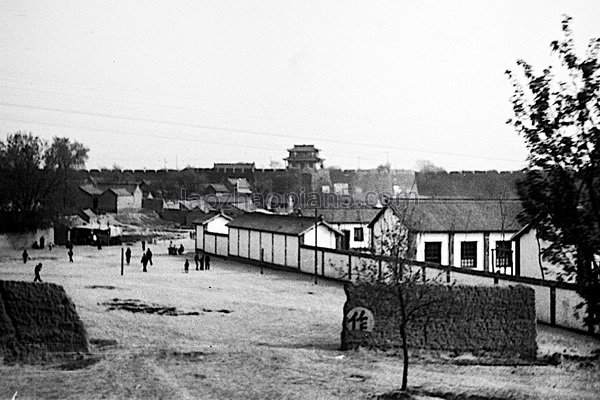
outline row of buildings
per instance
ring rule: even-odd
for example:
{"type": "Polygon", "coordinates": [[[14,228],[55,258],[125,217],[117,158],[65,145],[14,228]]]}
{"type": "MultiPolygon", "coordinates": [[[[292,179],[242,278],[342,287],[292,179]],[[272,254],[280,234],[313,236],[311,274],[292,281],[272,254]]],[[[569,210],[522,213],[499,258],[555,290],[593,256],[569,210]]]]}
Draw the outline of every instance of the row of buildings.
{"type": "MultiPolygon", "coordinates": [[[[285,266],[292,266],[302,244],[330,249],[394,256],[398,246],[407,246],[403,255],[415,260],[475,270],[534,277],[541,277],[538,263],[521,263],[522,247],[520,240],[530,238],[519,233],[524,228],[517,219],[521,208],[520,202],[515,200],[488,200],[440,199],[398,204],[392,203],[380,208],[330,209],[301,209],[292,214],[282,215],[261,212],[245,213],[235,217],[223,212],[213,211],[195,220],[197,250],[223,256],[234,256],[259,260],[263,251],[263,260],[285,266]]],[[[531,243],[527,242],[526,249],[531,250],[531,243]]]]}

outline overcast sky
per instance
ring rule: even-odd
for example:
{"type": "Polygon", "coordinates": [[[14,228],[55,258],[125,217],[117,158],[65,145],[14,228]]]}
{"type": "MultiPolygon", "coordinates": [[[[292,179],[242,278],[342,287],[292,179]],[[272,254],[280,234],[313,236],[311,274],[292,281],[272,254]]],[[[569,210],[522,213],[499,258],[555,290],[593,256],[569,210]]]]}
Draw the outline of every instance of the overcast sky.
{"type": "Polygon", "coordinates": [[[259,167],[268,167],[271,160],[281,162],[293,144],[316,144],[327,166],[370,168],[389,160],[394,168],[414,169],[418,159],[427,159],[449,170],[515,170],[524,166],[526,151],[521,140],[505,122],[511,115],[510,100],[511,88],[504,73],[520,57],[540,68],[551,62],[550,41],[560,38],[562,14],[572,15],[576,41],[583,50],[591,37],[600,37],[600,1],[391,1],[264,1],[226,0],[204,1],[50,1],[0,0],[0,130],[3,137],[21,129],[42,137],[67,136],[90,147],[88,167],[157,168],[210,167],[215,162],[255,161],[259,167]]]}

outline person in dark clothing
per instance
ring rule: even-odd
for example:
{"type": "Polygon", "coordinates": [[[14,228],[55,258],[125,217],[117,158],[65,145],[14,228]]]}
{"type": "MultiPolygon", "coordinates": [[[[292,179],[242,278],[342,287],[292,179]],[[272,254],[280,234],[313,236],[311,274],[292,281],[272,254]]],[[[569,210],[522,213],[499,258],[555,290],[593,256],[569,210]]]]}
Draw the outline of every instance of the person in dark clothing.
{"type": "Polygon", "coordinates": [[[152,266],[153,266],[152,257],[153,255],[149,247],[146,252],[146,258],[148,263],[152,266]]]}
{"type": "Polygon", "coordinates": [[[196,266],[196,270],[199,270],[199,263],[200,259],[197,253],[196,252],[194,259],[196,266]]]}
{"type": "Polygon", "coordinates": [[[205,257],[205,268],[206,270],[210,270],[210,256],[207,254],[205,257]]]}
{"type": "Polygon", "coordinates": [[[69,258],[69,262],[73,263],[73,259],[74,251],[73,253],[73,249],[72,245],[69,249],[68,254],[69,258]]]}
{"type": "Polygon", "coordinates": [[[29,256],[29,255],[26,249],[24,249],[22,254],[23,262],[25,263],[30,259],[29,256]]]}
{"type": "Polygon", "coordinates": [[[147,272],[147,267],[148,261],[146,255],[146,253],[143,253],[141,260],[141,262],[143,266],[143,272],[147,272]]]}
{"type": "Polygon", "coordinates": [[[184,253],[184,247],[181,243],[180,247],[179,245],[178,254],[181,255],[184,253]]]}
{"type": "Polygon", "coordinates": [[[204,270],[205,257],[204,254],[200,257],[200,270],[204,270]]]}
{"type": "Polygon", "coordinates": [[[42,263],[40,263],[35,266],[34,271],[35,276],[34,278],[34,282],[42,282],[40,275],[40,272],[42,268],[42,263]]]}
{"type": "Polygon", "coordinates": [[[143,239],[141,243],[142,245],[142,250],[145,251],[146,247],[146,241],[144,240],[143,239]]]}
{"type": "Polygon", "coordinates": [[[185,273],[188,273],[189,269],[189,263],[188,259],[186,259],[184,265],[184,269],[185,273]]]}
{"type": "Polygon", "coordinates": [[[131,264],[130,263],[132,254],[131,253],[131,249],[132,248],[128,247],[125,252],[125,257],[127,265],[131,264]]]}
{"type": "Polygon", "coordinates": [[[39,247],[40,249],[44,249],[45,247],[45,239],[42,235],[39,240],[39,247]]]}

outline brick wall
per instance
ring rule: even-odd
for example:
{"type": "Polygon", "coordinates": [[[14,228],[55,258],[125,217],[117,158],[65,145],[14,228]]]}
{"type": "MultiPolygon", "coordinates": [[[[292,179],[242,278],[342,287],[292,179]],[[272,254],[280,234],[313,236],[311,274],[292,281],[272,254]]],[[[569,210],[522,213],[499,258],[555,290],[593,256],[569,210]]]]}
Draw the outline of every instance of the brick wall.
{"type": "MultiPolygon", "coordinates": [[[[410,297],[414,299],[418,292],[424,293],[424,302],[432,302],[425,312],[417,313],[418,317],[408,326],[408,344],[413,347],[463,352],[472,351],[485,351],[510,355],[517,354],[525,358],[535,358],[537,348],[536,343],[536,324],[534,290],[524,286],[495,287],[451,286],[437,285],[419,285],[410,290],[410,297]]],[[[345,303],[342,336],[342,349],[349,349],[361,346],[372,348],[387,349],[402,346],[398,327],[401,318],[398,287],[380,284],[362,284],[358,285],[346,284],[345,288],[347,299],[345,303]],[[369,310],[372,314],[372,322],[363,317],[369,317],[369,310]],[[363,307],[357,312],[351,312],[357,307],[363,307]]]]}
{"type": "Polygon", "coordinates": [[[75,306],[67,296],[63,288],[55,284],[6,281],[0,281],[0,354],[25,360],[42,358],[47,352],[61,353],[82,352],[88,352],[88,343],[85,329],[77,313],[75,306]]]}

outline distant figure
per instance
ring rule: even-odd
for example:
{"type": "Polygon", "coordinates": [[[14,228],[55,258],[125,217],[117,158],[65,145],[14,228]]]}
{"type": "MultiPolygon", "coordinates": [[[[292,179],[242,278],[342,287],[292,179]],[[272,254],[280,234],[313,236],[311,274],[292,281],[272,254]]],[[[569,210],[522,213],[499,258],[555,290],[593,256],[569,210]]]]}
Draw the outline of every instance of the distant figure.
{"type": "Polygon", "coordinates": [[[188,273],[189,269],[189,263],[188,259],[186,259],[184,265],[184,269],[185,273],[188,273]]]}
{"type": "Polygon", "coordinates": [[[127,265],[129,265],[131,260],[131,249],[129,246],[125,252],[125,256],[127,265]]]}
{"type": "Polygon", "coordinates": [[[204,270],[205,257],[204,254],[200,257],[200,270],[204,270]]]}
{"type": "Polygon", "coordinates": [[[74,256],[73,248],[71,245],[68,252],[69,260],[69,262],[73,263],[73,254],[74,256]]]}
{"type": "Polygon", "coordinates": [[[39,245],[40,249],[44,249],[45,247],[45,239],[42,235],[39,240],[39,245]]]}
{"type": "Polygon", "coordinates": [[[97,242],[97,246],[98,250],[101,250],[102,248],[101,242],[99,239],[97,242]]]}
{"type": "Polygon", "coordinates": [[[146,247],[146,241],[144,240],[143,239],[141,243],[142,247],[142,250],[145,251],[146,247]]]}
{"type": "Polygon", "coordinates": [[[147,272],[147,267],[148,261],[146,255],[146,253],[143,253],[141,260],[141,262],[143,266],[143,272],[147,272]]]}
{"type": "Polygon", "coordinates": [[[146,252],[146,256],[147,262],[149,262],[151,266],[153,265],[152,261],[152,257],[153,255],[149,247],[146,252]]]}
{"type": "Polygon", "coordinates": [[[34,271],[35,276],[34,278],[34,282],[42,282],[40,275],[40,272],[42,268],[42,263],[39,263],[35,266],[34,271]]]}
{"type": "Polygon", "coordinates": [[[32,249],[37,249],[35,250],[39,249],[39,246],[37,241],[34,241],[32,245],[32,249]]]}
{"type": "Polygon", "coordinates": [[[29,255],[26,249],[24,249],[22,254],[23,262],[26,263],[29,259],[29,255]]]}
{"type": "Polygon", "coordinates": [[[194,259],[196,266],[196,270],[199,270],[199,263],[200,259],[197,253],[196,252],[194,259]]]}
{"type": "Polygon", "coordinates": [[[181,243],[180,247],[179,245],[178,254],[181,255],[184,253],[184,247],[181,243]]]}
{"type": "Polygon", "coordinates": [[[174,242],[170,241],[169,246],[169,248],[172,248],[173,247],[173,243],[174,242]]]}
{"type": "Polygon", "coordinates": [[[205,257],[205,268],[206,270],[210,270],[210,256],[207,254],[205,257]]]}

